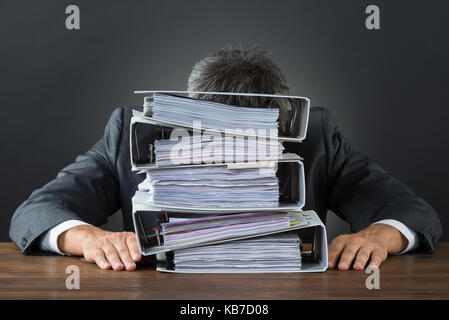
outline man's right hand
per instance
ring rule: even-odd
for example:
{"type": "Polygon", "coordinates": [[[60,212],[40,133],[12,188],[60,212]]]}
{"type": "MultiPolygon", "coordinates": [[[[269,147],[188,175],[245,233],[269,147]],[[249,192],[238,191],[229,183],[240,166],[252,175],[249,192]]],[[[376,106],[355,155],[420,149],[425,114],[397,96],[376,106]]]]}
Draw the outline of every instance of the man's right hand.
{"type": "Polygon", "coordinates": [[[83,256],[86,261],[97,264],[102,269],[123,270],[131,271],[136,269],[136,262],[141,260],[142,257],[139,250],[135,234],[132,232],[113,232],[105,231],[93,226],[83,225],[69,229],[58,236],[58,246],[61,251],[69,254],[83,256]]]}

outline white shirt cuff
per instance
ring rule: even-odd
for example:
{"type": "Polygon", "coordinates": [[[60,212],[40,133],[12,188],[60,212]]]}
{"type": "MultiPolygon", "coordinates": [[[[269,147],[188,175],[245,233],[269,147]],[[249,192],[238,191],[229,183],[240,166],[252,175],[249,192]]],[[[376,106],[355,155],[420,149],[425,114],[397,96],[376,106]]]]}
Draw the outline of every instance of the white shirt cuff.
{"type": "Polygon", "coordinates": [[[412,230],[402,223],[397,220],[393,219],[386,219],[379,221],[372,224],[384,224],[389,225],[395,228],[408,240],[408,244],[406,248],[401,252],[398,254],[402,254],[408,252],[417,248],[418,246],[418,237],[416,232],[412,230]]]}
{"type": "Polygon", "coordinates": [[[60,250],[58,246],[58,239],[59,235],[68,230],[77,226],[84,225],[91,225],[87,223],[80,220],[67,220],[53,227],[46,232],[44,236],[41,237],[38,244],[41,250],[53,252],[62,255],[68,255],[60,250]]]}

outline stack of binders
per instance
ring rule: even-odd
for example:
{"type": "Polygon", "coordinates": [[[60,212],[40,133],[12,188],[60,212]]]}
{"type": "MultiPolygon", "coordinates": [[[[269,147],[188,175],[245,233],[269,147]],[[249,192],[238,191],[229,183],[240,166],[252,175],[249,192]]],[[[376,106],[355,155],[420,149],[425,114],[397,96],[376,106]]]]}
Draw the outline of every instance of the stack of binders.
{"type": "MultiPolygon", "coordinates": [[[[134,225],[140,249],[143,255],[158,254],[158,271],[194,273],[317,272],[327,270],[327,243],[324,225],[315,212],[302,210],[305,200],[305,188],[304,169],[300,156],[293,154],[284,154],[283,141],[301,142],[306,135],[310,101],[305,97],[272,95],[259,95],[281,100],[287,107],[289,122],[281,131],[279,124],[279,108],[275,106],[264,108],[239,107],[190,98],[192,92],[178,91],[145,91],[144,103],[143,113],[134,109],[130,127],[130,153],[132,170],[144,175],[132,200],[134,225]],[[301,230],[314,229],[315,238],[310,247],[301,242],[301,230]]],[[[221,95],[253,95],[230,93],[206,93],[221,95]]]]}

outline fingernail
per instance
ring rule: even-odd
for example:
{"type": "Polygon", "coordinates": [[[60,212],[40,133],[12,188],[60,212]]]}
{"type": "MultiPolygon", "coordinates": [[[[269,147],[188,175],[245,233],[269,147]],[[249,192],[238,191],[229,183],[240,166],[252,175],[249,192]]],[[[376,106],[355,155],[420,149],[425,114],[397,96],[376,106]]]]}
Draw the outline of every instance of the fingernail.
{"type": "Polygon", "coordinates": [[[137,261],[139,258],[140,257],[136,254],[133,254],[132,256],[133,260],[137,261]]]}
{"type": "Polygon", "coordinates": [[[330,268],[334,268],[334,264],[335,266],[334,262],[329,261],[328,263],[328,267],[330,268]]]}
{"type": "Polygon", "coordinates": [[[103,262],[102,265],[103,268],[108,268],[109,266],[107,263],[103,262]]]}
{"type": "Polygon", "coordinates": [[[347,268],[347,264],[343,262],[339,264],[339,267],[342,268],[347,268]]]}
{"type": "Polygon", "coordinates": [[[136,267],[136,264],[134,263],[127,263],[126,268],[127,266],[127,269],[136,267]]]}
{"type": "Polygon", "coordinates": [[[374,264],[370,264],[369,267],[374,268],[378,268],[378,266],[374,264]]]}

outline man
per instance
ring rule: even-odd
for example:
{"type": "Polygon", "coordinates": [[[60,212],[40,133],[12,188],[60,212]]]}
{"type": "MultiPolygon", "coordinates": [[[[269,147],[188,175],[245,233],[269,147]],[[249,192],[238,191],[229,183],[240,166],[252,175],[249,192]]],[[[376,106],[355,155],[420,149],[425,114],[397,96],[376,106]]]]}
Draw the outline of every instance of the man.
{"type": "MultiPolygon", "coordinates": [[[[397,254],[411,251],[434,252],[435,244],[442,233],[440,221],[434,210],[403,184],[389,175],[375,163],[354,149],[339,130],[329,110],[324,108],[311,108],[307,139],[301,144],[285,143],[286,150],[303,156],[307,189],[305,209],[314,209],[325,222],[328,208],[348,222],[355,233],[336,237],[329,246],[329,267],[344,270],[351,268],[362,270],[366,265],[377,267],[391,254],[397,254]]],[[[10,237],[25,254],[39,249],[58,253],[83,256],[88,262],[94,262],[102,269],[135,270],[136,264],[141,258],[133,228],[131,212],[131,198],[142,178],[130,171],[129,144],[129,125],[132,109],[120,108],[114,111],[106,127],[103,137],[85,154],[77,157],[76,161],[60,171],[55,179],[33,193],[16,211],[11,221],[10,237]],[[122,209],[125,232],[108,232],[96,227],[105,223],[118,209],[122,209]]],[[[226,48],[207,56],[194,66],[188,82],[188,91],[267,93],[287,94],[289,90],[285,77],[277,66],[267,57],[267,53],[260,46],[245,50],[226,48]]],[[[196,97],[235,105],[255,106],[269,102],[242,96],[216,96],[205,95],[196,97]]],[[[281,128],[288,114],[280,110],[280,124],[281,128]]]]}

